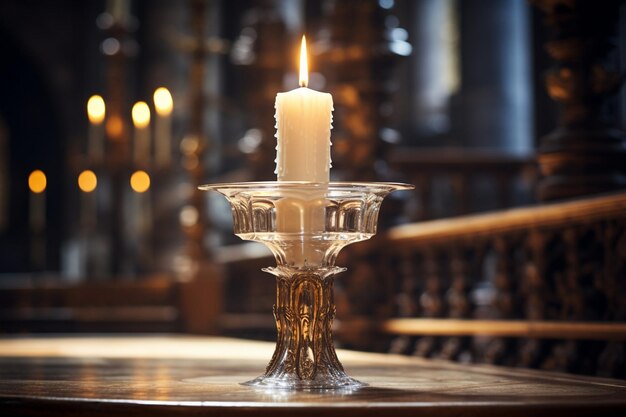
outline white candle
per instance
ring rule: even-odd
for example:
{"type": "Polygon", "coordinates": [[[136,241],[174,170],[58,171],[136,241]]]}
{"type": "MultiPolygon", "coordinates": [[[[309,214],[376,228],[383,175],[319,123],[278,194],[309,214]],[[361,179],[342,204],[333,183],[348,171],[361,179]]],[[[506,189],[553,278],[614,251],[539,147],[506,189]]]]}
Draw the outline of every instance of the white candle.
{"type": "Polygon", "coordinates": [[[135,130],[134,133],[134,157],[135,163],[140,165],[145,164],[148,162],[150,151],[150,133],[149,129],[150,119],[150,110],[148,106],[145,102],[140,101],[135,104],[132,109],[132,118],[135,130]]]}
{"type": "Polygon", "coordinates": [[[276,172],[278,181],[297,181],[328,182],[331,163],[330,154],[330,134],[332,119],[333,102],[330,94],[307,89],[308,79],[305,39],[303,35],[300,62],[300,83],[301,87],[291,91],[277,94],[275,106],[276,110],[277,144],[276,172]]]}
{"type": "Polygon", "coordinates": [[[155,90],[153,97],[156,112],[155,133],[155,159],[158,165],[169,165],[171,158],[171,116],[173,108],[173,101],[170,92],[165,87],[161,87],[155,90]]]}
{"type": "MultiPolygon", "coordinates": [[[[276,172],[278,181],[302,181],[328,183],[331,164],[330,151],[330,131],[332,127],[332,117],[333,103],[331,94],[318,92],[307,88],[308,77],[305,39],[303,35],[300,59],[300,88],[284,93],[279,93],[276,98],[277,158],[276,172]]],[[[323,259],[324,252],[314,244],[315,236],[321,236],[325,225],[325,192],[322,188],[315,191],[300,192],[295,190],[285,195],[276,205],[277,232],[291,234],[295,241],[290,245],[288,258],[296,265],[319,264],[323,259]]]]}
{"type": "Polygon", "coordinates": [[[88,101],[87,106],[87,110],[89,122],[88,141],[88,148],[87,152],[89,157],[96,160],[101,160],[104,155],[104,122],[106,111],[105,103],[102,97],[98,95],[92,95],[88,101]]]}

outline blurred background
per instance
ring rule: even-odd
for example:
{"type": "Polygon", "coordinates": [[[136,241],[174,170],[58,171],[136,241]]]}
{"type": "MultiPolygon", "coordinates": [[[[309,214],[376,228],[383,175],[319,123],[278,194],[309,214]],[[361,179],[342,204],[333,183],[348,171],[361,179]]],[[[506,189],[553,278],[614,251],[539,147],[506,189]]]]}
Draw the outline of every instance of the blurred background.
{"type": "Polygon", "coordinates": [[[263,247],[244,244],[233,236],[229,206],[219,197],[197,191],[199,183],[274,180],[274,102],[276,93],[296,88],[299,39],[305,32],[309,42],[310,88],[331,93],[335,102],[331,177],[338,181],[404,181],[417,185],[416,191],[387,200],[381,219],[382,232],[402,223],[437,225],[443,232],[399,242],[383,232],[371,244],[348,251],[341,262],[350,268],[337,289],[338,316],[357,320],[336,330],[345,346],[405,353],[619,376],[624,374],[624,342],[593,341],[594,357],[582,365],[575,355],[590,345],[538,340],[455,335],[443,339],[423,333],[373,340],[371,333],[357,332],[359,318],[415,317],[484,319],[623,320],[626,243],[624,220],[626,94],[620,84],[626,56],[626,14],[622,1],[548,0],[288,0],[186,1],[160,0],[54,1],[4,1],[0,6],[0,315],[2,332],[142,331],[212,333],[271,339],[273,285],[258,269],[273,263],[263,247]],[[467,222],[445,220],[490,211],[485,232],[466,228],[467,222]],[[533,205],[540,211],[519,212],[514,225],[503,209],[533,205]],[[575,205],[548,209],[563,199],[575,205]],[[598,203],[590,194],[610,196],[598,203]]]}

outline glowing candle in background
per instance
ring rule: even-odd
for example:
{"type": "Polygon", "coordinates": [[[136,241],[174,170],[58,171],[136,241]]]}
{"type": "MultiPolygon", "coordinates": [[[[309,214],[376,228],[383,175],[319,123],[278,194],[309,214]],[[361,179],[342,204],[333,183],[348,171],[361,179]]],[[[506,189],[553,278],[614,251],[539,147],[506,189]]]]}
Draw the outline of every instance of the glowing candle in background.
{"type": "Polygon", "coordinates": [[[116,114],[110,114],[107,118],[105,125],[105,129],[107,136],[107,138],[113,141],[121,141],[124,136],[126,130],[124,122],[120,116],[116,114]]]}
{"type": "Polygon", "coordinates": [[[46,202],[45,191],[47,187],[47,178],[44,172],[40,170],[35,170],[30,173],[28,180],[29,188],[31,192],[30,197],[30,215],[29,215],[31,231],[36,233],[41,232],[45,229],[45,225],[46,221],[45,216],[46,202]]]}
{"type": "Polygon", "coordinates": [[[151,210],[149,190],[151,185],[151,179],[148,173],[142,170],[138,170],[133,173],[130,178],[130,185],[135,194],[133,207],[134,205],[133,213],[131,217],[135,226],[134,232],[139,237],[149,232],[151,225],[151,210]]]}
{"type": "Polygon", "coordinates": [[[78,183],[80,190],[86,193],[91,193],[96,189],[97,185],[97,176],[93,171],[89,170],[85,170],[80,173],[78,179],[78,183]]]}
{"type": "Polygon", "coordinates": [[[132,117],[134,128],[134,160],[136,164],[148,164],[150,153],[150,132],[149,128],[150,122],[150,110],[148,106],[145,102],[141,101],[134,104],[132,111],[132,117]]]}
{"type": "Polygon", "coordinates": [[[151,182],[149,174],[147,172],[140,170],[134,172],[131,176],[130,181],[130,185],[133,191],[137,193],[141,194],[149,190],[151,182]]]}
{"type": "Polygon", "coordinates": [[[171,158],[171,124],[173,105],[173,99],[168,89],[161,87],[155,90],[153,97],[156,112],[155,131],[155,159],[157,164],[165,166],[170,164],[171,158]]]}
{"type": "Polygon", "coordinates": [[[77,180],[78,186],[81,192],[80,201],[80,213],[79,215],[82,227],[89,229],[93,228],[96,224],[97,220],[95,192],[97,185],[97,176],[92,170],[84,170],[79,175],[77,180]]]}
{"type": "Polygon", "coordinates": [[[98,95],[92,95],[87,102],[87,111],[89,122],[87,154],[91,159],[101,160],[104,155],[104,123],[106,112],[106,108],[105,103],[102,97],[98,95]]]}
{"type": "Polygon", "coordinates": [[[152,211],[150,197],[150,193],[151,179],[149,174],[141,169],[132,173],[130,180],[130,187],[134,193],[130,206],[131,213],[128,217],[129,221],[127,224],[127,236],[137,252],[137,264],[141,267],[142,264],[146,265],[151,263],[152,252],[150,242],[150,235],[152,228],[152,211]]]}
{"type": "Polygon", "coordinates": [[[45,245],[46,211],[46,198],[45,191],[47,187],[47,178],[44,172],[40,170],[33,170],[28,177],[28,184],[30,192],[29,211],[29,223],[31,231],[31,260],[32,266],[36,269],[43,269],[45,265],[46,250],[45,245]]]}

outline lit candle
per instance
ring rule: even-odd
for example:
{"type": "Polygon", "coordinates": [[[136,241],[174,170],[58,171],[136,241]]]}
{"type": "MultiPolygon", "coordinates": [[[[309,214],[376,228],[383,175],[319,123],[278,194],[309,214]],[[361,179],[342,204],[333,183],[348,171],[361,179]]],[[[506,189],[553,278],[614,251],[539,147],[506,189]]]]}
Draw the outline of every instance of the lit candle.
{"type": "Polygon", "coordinates": [[[79,175],[77,180],[78,186],[81,192],[80,203],[80,211],[79,216],[81,224],[86,230],[95,226],[97,217],[96,213],[97,209],[96,206],[95,193],[93,193],[97,186],[97,176],[92,170],[84,170],[79,175]]]}
{"type": "Polygon", "coordinates": [[[45,228],[45,207],[46,203],[45,192],[47,185],[47,178],[44,172],[40,170],[33,170],[29,176],[28,181],[29,188],[31,192],[30,197],[30,225],[32,233],[41,233],[45,228]]]}
{"type": "Polygon", "coordinates": [[[133,173],[130,178],[130,186],[134,194],[130,206],[129,221],[127,224],[127,237],[136,247],[138,259],[138,265],[150,261],[151,254],[150,243],[150,233],[152,229],[152,211],[150,193],[151,180],[150,176],[146,171],[138,170],[133,173]]]}
{"type": "Polygon", "coordinates": [[[43,269],[45,266],[46,250],[45,241],[46,215],[46,199],[45,192],[47,185],[47,179],[44,172],[40,170],[33,170],[28,178],[28,184],[30,192],[29,220],[31,232],[31,262],[33,267],[37,269],[43,269]]]}
{"type": "Polygon", "coordinates": [[[152,215],[151,211],[149,190],[151,185],[151,180],[149,174],[141,169],[133,173],[130,178],[130,185],[135,194],[134,201],[134,207],[132,217],[136,235],[140,237],[146,234],[151,229],[151,219],[152,215]]]}
{"type": "Polygon", "coordinates": [[[331,163],[330,154],[330,134],[332,119],[333,102],[331,94],[315,91],[307,88],[308,76],[306,42],[303,35],[300,57],[300,88],[287,92],[277,94],[275,106],[276,110],[277,144],[276,173],[279,181],[297,181],[328,182],[331,163]]]}
{"type": "Polygon", "coordinates": [[[169,165],[171,157],[171,116],[173,108],[173,101],[170,92],[163,87],[156,89],[153,96],[156,113],[155,140],[155,159],[158,165],[169,165]]]}
{"type": "Polygon", "coordinates": [[[88,142],[88,148],[87,152],[89,157],[98,160],[102,159],[104,155],[104,121],[106,113],[106,108],[105,103],[102,97],[98,95],[94,95],[89,98],[87,105],[87,112],[89,121],[88,142]]]}
{"type": "Polygon", "coordinates": [[[133,124],[135,129],[134,134],[134,159],[136,164],[144,164],[148,162],[150,151],[150,133],[149,129],[150,119],[150,110],[148,106],[145,102],[141,101],[134,104],[132,111],[132,116],[133,124]]]}
{"type": "MultiPolygon", "coordinates": [[[[331,163],[330,154],[330,134],[332,119],[333,102],[331,94],[318,92],[307,88],[308,78],[306,43],[303,35],[300,57],[300,88],[284,93],[279,93],[276,98],[277,158],[276,172],[278,181],[302,181],[328,183],[331,163]]],[[[298,266],[322,262],[324,251],[317,248],[312,239],[303,236],[316,236],[325,228],[325,190],[319,189],[315,191],[302,192],[294,191],[286,194],[276,205],[276,227],[278,232],[292,235],[294,242],[288,249],[290,253],[288,257],[298,266]]]]}

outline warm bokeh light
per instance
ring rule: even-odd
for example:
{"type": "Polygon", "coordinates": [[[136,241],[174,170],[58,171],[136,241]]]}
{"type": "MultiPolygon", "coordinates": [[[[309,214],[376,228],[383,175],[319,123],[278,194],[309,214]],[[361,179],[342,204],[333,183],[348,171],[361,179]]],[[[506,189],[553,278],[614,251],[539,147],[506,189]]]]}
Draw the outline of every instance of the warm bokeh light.
{"type": "Polygon", "coordinates": [[[144,171],[140,170],[135,172],[131,175],[130,182],[131,188],[138,193],[142,193],[146,191],[150,188],[150,176],[144,171]]]}
{"type": "Polygon", "coordinates": [[[197,135],[186,135],[182,140],[180,144],[180,149],[183,154],[187,155],[191,155],[197,152],[200,144],[197,135]]]}
{"type": "Polygon", "coordinates": [[[124,131],[124,123],[122,119],[116,115],[111,115],[107,120],[105,126],[106,132],[109,138],[113,140],[119,140],[123,137],[124,131]]]}
{"type": "Polygon", "coordinates": [[[199,214],[197,209],[194,206],[188,205],[182,208],[179,214],[179,220],[182,225],[186,227],[191,227],[198,223],[199,218],[199,214]]]}
{"type": "Polygon", "coordinates": [[[105,103],[102,97],[98,95],[94,95],[89,98],[87,105],[87,110],[89,121],[93,124],[99,125],[104,121],[106,112],[106,108],[105,103]]]}
{"type": "Polygon", "coordinates": [[[33,170],[29,176],[28,181],[29,188],[31,192],[36,193],[41,193],[45,191],[47,184],[47,180],[46,176],[43,171],[39,170],[33,170]]]}
{"type": "Polygon", "coordinates": [[[304,35],[303,35],[301,44],[300,57],[299,85],[302,87],[307,87],[308,83],[308,66],[307,53],[306,40],[304,35]]]}
{"type": "Polygon", "coordinates": [[[93,171],[89,170],[85,170],[80,173],[78,177],[78,185],[81,191],[89,193],[95,190],[97,186],[97,176],[93,171]]]}
{"type": "Polygon", "coordinates": [[[160,87],[155,90],[153,97],[155,107],[157,114],[163,116],[167,116],[171,114],[173,107],[173,100],[168,88],[160,87]]]}
{"type": "Polygon", "coordinates": [[[135,127],[140,129],[145,128],[149,125],[150,121],[150,110],[146,102],[141,101],[134,104],[132,111],[132,117],[133,123],[135,127]]]}

